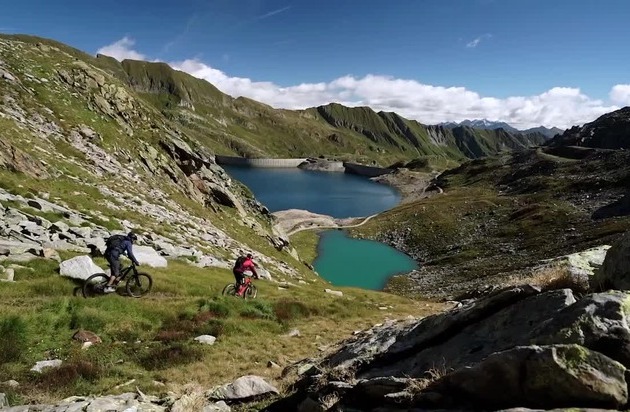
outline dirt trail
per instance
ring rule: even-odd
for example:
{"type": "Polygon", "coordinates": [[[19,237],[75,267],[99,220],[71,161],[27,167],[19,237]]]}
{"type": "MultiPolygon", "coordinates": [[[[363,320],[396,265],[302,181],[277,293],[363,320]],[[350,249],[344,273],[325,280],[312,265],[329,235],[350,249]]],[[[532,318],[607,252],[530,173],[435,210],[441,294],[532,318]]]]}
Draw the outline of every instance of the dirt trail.
{"type": "Polygon", "coordinates": [[[357,224],[347,225],[337,225],[319,226],[315,225],[297,228],[286,234],[290,236],[294,234],[305,230],[322,229],[336,229],[349,228],[358,227],[363,225],[373,218],[379,214],[374,214],[367,217],[361,222],[357,224]]]}

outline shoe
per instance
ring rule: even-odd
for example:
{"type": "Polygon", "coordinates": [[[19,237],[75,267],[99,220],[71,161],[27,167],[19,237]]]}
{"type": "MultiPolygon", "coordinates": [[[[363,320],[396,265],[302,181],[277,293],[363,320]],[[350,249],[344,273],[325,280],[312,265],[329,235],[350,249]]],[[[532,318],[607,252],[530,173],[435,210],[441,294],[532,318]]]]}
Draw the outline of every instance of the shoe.
{"type": "Polygon", "coordinates": [[[108,286],[103,289],[103,293],[112,293],[116,291],[116,288],[112,286],[108,286]]]}

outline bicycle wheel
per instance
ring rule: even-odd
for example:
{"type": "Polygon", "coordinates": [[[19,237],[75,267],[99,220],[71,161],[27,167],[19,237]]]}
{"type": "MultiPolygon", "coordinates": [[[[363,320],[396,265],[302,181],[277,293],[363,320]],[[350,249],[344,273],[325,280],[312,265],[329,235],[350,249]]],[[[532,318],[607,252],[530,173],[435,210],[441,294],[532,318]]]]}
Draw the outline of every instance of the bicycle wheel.
{"type": "Polygon", "coordinates": [[[222,292],[222,295],[227,296],[232,296],[236,295],[236,290],[235,285],[234,283],[230,283],[225,286],[222,292]]]}
{"type": "Polygon", "coordinates": [[[103,289],[109,280],[108,276],[102,273],[98,273],[90,276],[84,283],[82,287],[82,294],[84,298],[93,297],[98,295],[103,294],[103,289]]]}
{"type": "Polygon", "coordinates": [[[129,295],[133,297],[140,297],[146,294],[151,290],[152,286],[152,280],[151,276],[145,273],[138,273],[137,276],[133,275],[126,281],[126,290],[129,295]]]}
{"type": "Polygon", "coordinates": [[[251,284],[249,284],[243,295],[244,299],[252,299],[256,298],[257,294],[257,289],[255,285],[251,284]]]}

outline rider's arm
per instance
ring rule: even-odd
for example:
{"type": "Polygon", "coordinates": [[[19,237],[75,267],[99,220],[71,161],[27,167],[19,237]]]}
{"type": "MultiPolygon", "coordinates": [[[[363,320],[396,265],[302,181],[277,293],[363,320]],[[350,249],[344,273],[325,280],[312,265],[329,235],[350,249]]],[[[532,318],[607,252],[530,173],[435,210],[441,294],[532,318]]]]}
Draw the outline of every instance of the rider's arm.
{"type": "Polygon", "coordinates": [[[139,263],[135,257],[132,251],[132,245],[130,241],[125,241],[125,251],[130,260],[136,265],[139,265],[139,263]]]}
{"type": "Polygon", "coordinates": [[[253,261],[249,260],[250,261],[246,261],[243,266],[247,269],[246,270],[248,269],[253,273],[254,277],[258,278],[258,276],[257,272],[255,268],[255,264],[253,261]]]}

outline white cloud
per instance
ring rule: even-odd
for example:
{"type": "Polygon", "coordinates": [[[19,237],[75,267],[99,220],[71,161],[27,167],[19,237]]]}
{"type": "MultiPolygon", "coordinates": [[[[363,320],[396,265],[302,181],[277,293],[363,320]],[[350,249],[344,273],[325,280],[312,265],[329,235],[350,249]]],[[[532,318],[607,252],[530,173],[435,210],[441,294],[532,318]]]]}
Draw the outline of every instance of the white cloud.
{"type": "Polygon", "coordinates": [[[146,56],[132,49],[135,43],[133,39],[126,36],[121,39],[109,45],[103,47],[98,50],[97,53],[106,55],[114,58],[120,61],[127,59],[138,60],[142,60],[146,59],[146,56]]]}
{"type": "Polygon", "coordinates": [[[469,48],[475,48],[484,40],[489,39],[493,36],[490,34],[484,34],[474,39],[466,44],[466,47],[469,48]]]}
{"type": "Polygon", "coordinates": [[[630,105],[630,84],[620,84],[614,86],[611,90],[610,95],[610,99],[614,102],[621,105],[630,105]]]}
{"type": "MultiPolygon", "coordinates": [[[[379,75],[368,75],[361,77],[346,75],[328,82],[308,83],[285,87],[269,82],[240,77],[233,77],[196,59],[189,59],[182,61],[168,63],[174,68],[208,81],[225,93],[235,97],[243,96],[257,100],[277,108],[300,109],[336,102],[349,106],[368,106],[377,111],[391,111],[426,124],[434,124],[446,121],[461,121],[465,119],[486,119],[504,121],[518,128],[541,126],[566,128],[591,121],[603,114],[620,108],[615,105],[585,95],[579,88],[555,87],[541,94],[529,96],[517,96],[504,98],[486,97],[463,87],[448,87],[428,85],[411,79],[401,79],[379,75]]],[[[616,105],[630,99],[630,85],[616,85],[610,92],[611,101],[616,105]]],[[[125,52],[143,55],[128,48],[125,52]]]]}

